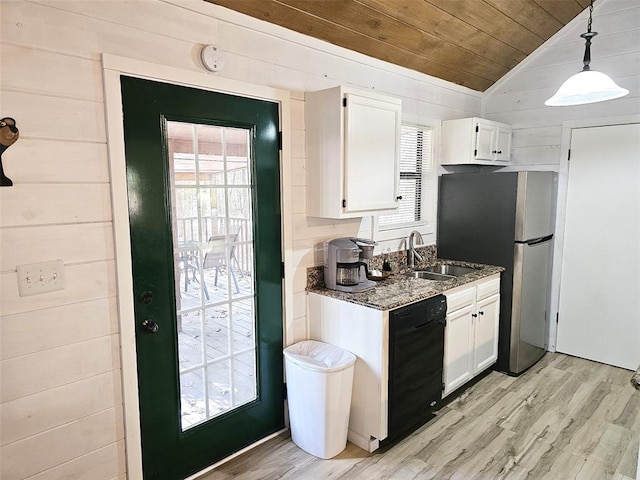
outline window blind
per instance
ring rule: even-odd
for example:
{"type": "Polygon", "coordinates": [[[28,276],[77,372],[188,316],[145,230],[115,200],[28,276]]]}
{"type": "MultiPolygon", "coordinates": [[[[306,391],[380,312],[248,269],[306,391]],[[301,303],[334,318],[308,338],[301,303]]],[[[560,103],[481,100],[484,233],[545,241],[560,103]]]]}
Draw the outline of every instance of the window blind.
{"type": "Polygon", "coordinates": [[[425,186],[430,184],[430,178],[434,174],[432,149],[433,133],[432,129],[414,125],[404,124],[401,128],[399,195],[402,196],[397,213],[379,216],[378,221],[379,229],[386,230],[407,226],[422,222],[424,218],[424,212],[429,212],[430,205],[425,204],[428,197],[424,191],[425,186]]]}

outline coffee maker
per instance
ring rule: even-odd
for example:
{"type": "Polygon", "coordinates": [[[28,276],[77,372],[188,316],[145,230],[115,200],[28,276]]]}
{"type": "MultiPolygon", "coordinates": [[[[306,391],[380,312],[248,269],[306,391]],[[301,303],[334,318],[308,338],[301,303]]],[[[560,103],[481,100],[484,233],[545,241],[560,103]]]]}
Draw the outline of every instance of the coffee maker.
{"type": "Polygon", "coordinates": [[[374,241],[369,239],[359,238],[348,238],[361,250],[359,254],[359,259],[365,263],[367,268],[367,274],[369,273],[368,271],[370,268],[370,262],[373,257],[374,249],[378,244],[374,241]]]}
{"type": "Polygon", "coordinates": [[[368,269],[367,265],[361,258],[362,249],[354,242],[361,239],[339,238],[324,243],[324,277],[326,288],[347,292],[362,292],[374,288],[375,282],[367,279],[368,269]]]}

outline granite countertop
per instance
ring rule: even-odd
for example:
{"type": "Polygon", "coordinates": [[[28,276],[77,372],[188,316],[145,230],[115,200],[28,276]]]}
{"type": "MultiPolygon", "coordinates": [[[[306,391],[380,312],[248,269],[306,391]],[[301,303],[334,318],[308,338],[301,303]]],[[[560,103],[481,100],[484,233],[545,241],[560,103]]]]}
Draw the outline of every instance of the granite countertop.
{"type": "Polygon", "coordinates": [[[307,288],[308,292],[315,293],[380,310],[390,310],[410,304],[436,295],[451,289],[489,276],[504,271],[503,267],[493,266],[467,262],[442,259],[437,259],[436,261],[416,266],[416,270],[437,263],[465,266],[469,266],[477,269],[477,271],[444,281],[439,281],[411,278],[404,275],[406,269],[396,272],[384,280],[377,282],[376,287],[369,291],[358,293],[351,293],[332,290],[325,287],[313,287],[307,288]]]}

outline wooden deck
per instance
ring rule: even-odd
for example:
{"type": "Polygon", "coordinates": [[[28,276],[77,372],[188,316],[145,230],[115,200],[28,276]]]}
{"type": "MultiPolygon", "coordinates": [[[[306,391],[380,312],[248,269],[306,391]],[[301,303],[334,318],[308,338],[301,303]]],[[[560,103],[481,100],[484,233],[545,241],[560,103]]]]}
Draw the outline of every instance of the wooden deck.
{"type": "Polygon", "coordinates": [[[455,479],[466,480],[545,480],[592,479],[631,480],[635,477],[640,437],[640,394],[629,385],[630,371],[560,354],[548,353],[535,367],[516,378],[492,372],[450,404],[442,408],[434,419],[405,439],[394,445],[370,454],[349,443],[342,453],[330,460],[321,460],[301,450],[285,435],[271,440],[232,460],[203,476],[199,480],[255,479],[356,480],[366,479],[433,480],[455,479]]]}
{"type": "Polygon", "coordinates": [[[253,297],[253,279],[247,275],[237,274],[239,293],[235,289],[227,270],[219,273],[217,285],[214,284],[215,273],[211,270],[204,272],[204,280],[209,297],[207,300],[198,277],[185,283],[184,272],[180,279],[180,307],[184,313],[180,316],[178,329],[182,414],[182,425],[184,429],[216,416],[234,407],[248,402],[255,398],[255,361],[253,297]]]}

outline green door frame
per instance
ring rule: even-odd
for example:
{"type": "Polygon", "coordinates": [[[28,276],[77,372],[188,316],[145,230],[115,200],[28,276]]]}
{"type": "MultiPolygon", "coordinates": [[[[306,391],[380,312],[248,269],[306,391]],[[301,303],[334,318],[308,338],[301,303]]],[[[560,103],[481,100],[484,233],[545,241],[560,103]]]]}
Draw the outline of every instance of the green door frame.
{"type": "Polygon", "coordinates": [[[104,80],[107,139],[109,154],[114,232],[116,251],[117,300],[120,331],[121,361],[127,470],[129,479],[142,479],[142,464],[140,418],[138,409],[137,374],[134,322],[134,308],[127,196],[120,74],[219,92],[272,101],[280,104],[280,117],[282,136],[281,171],[282,254],[285,264],[285,278],[283,282],[284,346],[294,342],[292,329],[293,307],[292,217],[291,159],[290,136],[291,130],[291,100],[289,92],[277,89],[230,80],[209,75],[107,54],[102,54],[104,80]]]}

